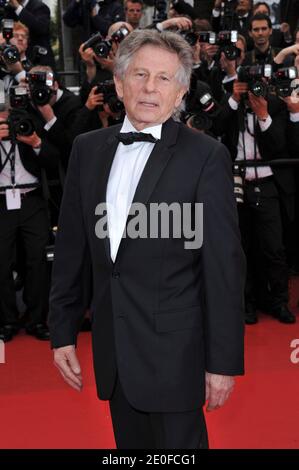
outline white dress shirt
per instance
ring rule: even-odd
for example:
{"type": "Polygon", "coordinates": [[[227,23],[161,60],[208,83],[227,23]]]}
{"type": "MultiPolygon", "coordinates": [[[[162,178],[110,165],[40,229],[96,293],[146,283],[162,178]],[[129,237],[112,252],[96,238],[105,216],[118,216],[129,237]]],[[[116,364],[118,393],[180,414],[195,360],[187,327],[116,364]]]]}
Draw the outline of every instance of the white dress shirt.
{"type": "MultiPolygon", "coordinates": [[[[111,258],[114,263],[117,253],[126,225],[128,215],[134,196],[139,181],[146,164],[155,144],[150,142],[135,142],[130,145],[125,145],[119,142],[112,165],[108,181],[106,198],[107,204],[107,215],[111,258]]],[[[157,139],[161,139],[162,124],[143,129],[142,132],[151,134],[157,139]]],[[[126,116],[120,132],[138,132],[132,125],[126,116]]]]}
{"type": "MultiPolygon", "coordinates": [[[[34,184],[38,182],[38,178],[37,178],[26,170],[23,165],[20,156],[19,152],[18,145],[16,145],[15,150],[15,181],[16,185],[27,184],[34,184]]],[[[1,190],[1,187],[10,186],[12,185],[11,176],[11,164],[8,160],[5,166],[0,173],[0,193],[4,194],[4,190],[1,190]]],[[[2,140],[1,144],[2,144],[7,153],[9,153],[11,146],[11,141],[7,140],[2,140]]],[[[3,165],[6,158],[7,157],[0,146],[0,157],[3,165]]],[[[19,192],[24,193],[31,191],[31,188],[23,188],[19,192]]]]}

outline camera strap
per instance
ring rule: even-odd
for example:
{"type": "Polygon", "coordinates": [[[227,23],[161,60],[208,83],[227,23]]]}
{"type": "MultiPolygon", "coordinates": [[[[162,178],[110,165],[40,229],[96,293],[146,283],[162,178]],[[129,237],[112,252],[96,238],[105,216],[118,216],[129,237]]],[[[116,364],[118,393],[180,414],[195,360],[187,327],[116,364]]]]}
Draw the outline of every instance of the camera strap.
{"type": "Polygon", "coordinates": [[[5,160],[3,165],[3,169],[9,160],[11,168],[11,180],[12,186],[14,189],[16,185],[15,180],[15,152],[16,144],[14,143],[13,142],[10,149],[8,153],[5,148],[2,143],[3,142],[0,142],[0,146],[5,156],[5,160]]]}

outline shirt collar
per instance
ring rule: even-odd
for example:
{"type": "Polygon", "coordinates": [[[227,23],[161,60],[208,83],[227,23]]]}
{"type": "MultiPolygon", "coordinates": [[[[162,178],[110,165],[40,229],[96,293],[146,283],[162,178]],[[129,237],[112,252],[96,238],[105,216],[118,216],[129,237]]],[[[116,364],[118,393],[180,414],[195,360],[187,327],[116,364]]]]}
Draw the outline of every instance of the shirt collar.
{"type": "Polygon", "coordinates": [[[57,91],[56,98],[56,102],[61,98],[63,94],[63,90],[62,90],[58,88],[57,91]]]}
{"type": "Polygon", "coordinates": [[[29,2],[29,0],[24,0],[21,5],[24,9],[25,8],[29,2]]]}
{"type": "MultiPolygon", "coordinates": [[[[150,134],[157,139],[161,139],[162,128],[162,124],[158,124],[158,125],[147,127],[141,131],[144,133],[150,134]]],[[[129,120],[127,116],[126,115],[120,132],[141,132],[137,130],[136,130],[129,120]]]]}

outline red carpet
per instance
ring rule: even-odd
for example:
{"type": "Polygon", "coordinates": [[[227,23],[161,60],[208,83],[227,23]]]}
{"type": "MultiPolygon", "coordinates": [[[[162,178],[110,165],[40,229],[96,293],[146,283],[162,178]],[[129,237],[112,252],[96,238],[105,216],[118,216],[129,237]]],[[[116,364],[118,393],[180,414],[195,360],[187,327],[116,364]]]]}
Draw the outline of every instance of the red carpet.
{"type": "MultiPolygon", "coordinates": [[[[82,333],[80,337],[78,351],[84,377],[84,388],[82,393],[77,393],[64,384],[57,370],[52,364],[52,354],[48,344],[22,334],[18,335],[12,342],[6,344],[6,364],[0,364],[0,448],[115,448],[108,404],[97,400],[92,369],[90,337],[88,333],[82,333]]],[[[297,325],[285,325],[267,316],[261,316],[259,324],[246,328],[246,376],[238,378],[236,388],[228,403],[221,409],[207,415],[211,448],[283,448],[288,449],[299,448],[299,364],[292,364],[290,360],[291,349],[290,344],[292,340],[299,337],[299,315],[297,325]]],[[[291,282],[291,307],[298,313],[298,309],[294,308],[299,297],[299,278],[291,282]]]]}

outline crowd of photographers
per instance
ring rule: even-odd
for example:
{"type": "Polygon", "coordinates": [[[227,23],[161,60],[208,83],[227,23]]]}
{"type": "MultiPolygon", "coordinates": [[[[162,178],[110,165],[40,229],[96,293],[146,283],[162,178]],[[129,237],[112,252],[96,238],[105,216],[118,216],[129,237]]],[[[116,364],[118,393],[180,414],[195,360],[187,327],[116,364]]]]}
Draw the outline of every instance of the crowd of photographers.
{"type": "MultiPolygon", "coordinates": [[[[78,96],[61,86],[56,74],[49,36],[49,9],[39,0],[0,0],[2,27],[0,41],[0,339],[10,341],[23,326],[27,333],[41,340],[49,340],[47,324],[51,247],[55,240],[55,231],[68,161],[74,138],[81,133],[119,123],[125,118],[123,104],[117,97],[113,82],[113,60],[119,44],[135,28],[155,28],[159,31],[169,30],[182,34],[193,50],[194,63],[190,90],[175,117],[199,132],[204,132],[224,143],[230,151],[243,245],[248,261],[246,291],[246,324],[258,322],[257,310],[267,312],[283,323],[294,323],[297,319],[288,306],[288,283],[290,272],[299,268],[299,253],[296,241],[299,221],[297,169],[292,162],[299,158],[299,30],[292,31],[287,23],[282,23],[278,29],[272,29],[269,6],[264,2],[253,4],[248,0],[216,1],[209,21],[198,16],[196,10],[182,0],[174,0],[166,14],[167,2],[159,0],[154,11],[152,5],[144,5],[141,0],[125,0],[124,4],[117,0],[91,1],[71,0],[63,18],[66,26],[87,25],[93,34],[81,44],[78,52],[85,71],[78,96]],[[16,290],[21,286],[26,310],[21,319],[16,299],[16,290]]],[[[87,307],[90,292],[84,292],[87,307]]]]}

